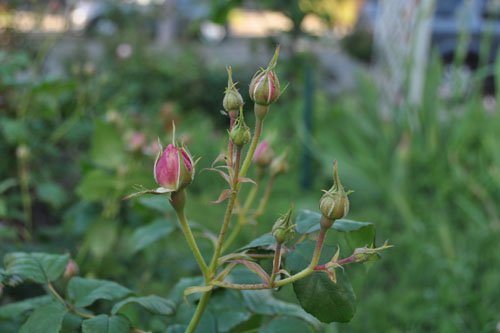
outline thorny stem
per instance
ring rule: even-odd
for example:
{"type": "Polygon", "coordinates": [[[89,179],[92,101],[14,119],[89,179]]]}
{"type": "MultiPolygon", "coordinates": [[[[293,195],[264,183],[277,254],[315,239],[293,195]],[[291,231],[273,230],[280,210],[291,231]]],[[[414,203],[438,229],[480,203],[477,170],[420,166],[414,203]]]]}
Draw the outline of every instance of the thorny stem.
{"type": "MultiPolygon", "coordinates": [[[[209,267],[209,275],[205,277],[206,283],[211,283],[210,281],[216,273],[218,260],[221,253],[225,237],[230,221],[241,183],[238,182],[239,178],[243,178],[247,172],[261,135],[264,116],[257,116],[254,134],[248,151],[240,170],[241,154],[241,149],[237,147],[236,154],[236,159],[234,167],[233,192],[229,199],[216,248],[209,267]]],[[[203,294],[199,302],[186,332],[193,332],[199,323],[206,307],[211,294],[211,291],[203,294]]],[[[256,104],[256,114],[258,108],[256,104]]],[[[260,105],[259,108],[263,108],[260,105]]]]}
{"type": "MultiPolygon", "coordinates": [[[[233,144],[231,138],[229,138],[228,147],[228,163],[230,167],[232,167],[233,161],[233,149],[234,151],[233,144]]],[[[230,122],[229,130],[230,132],[236,120],[238,114],[237,111],[231,111],[229,112],[230,122]]]]}
{"type": "Polygon", "coordinates": [[[269,284],[269,287],[272,287],[276,278],[278,272],[280,267],[281,261],[281,253],[282,243],[276,243],[275,254],[274,253],[273,265],[273,269],[269,284]]]}
{"type": "MultiPolygon", "coordinates": [[[[292,283],[307,276],[311,274],[315,271],[315,268],[318,264],[321,252],[324,242],[326,234],[330,228],[321,227],[318,237],[313,255],[311,262],[308,267],[307,267],[298,273],[294,275],[279,281],[275,282],[272,287],[280,287],[287,284],[292,283]]],[[[269,289],[269,284],[238,284],[228,283],[217,281],[211,281],[210,283],[213,285],[226,288],[244,290],[248,290],[269,289]]]]}
{"type": "Polygon", "coordinates": [[[205,277],[209,276],[209,269],[203,258],[194,238],[194,237],[188,224],[188,222],[184,212],[184,208],[179,210],[175,210],[179,219],[181,226],[187,242],[194,255],[197,262],[202,272],[205,277]]]}
{"type": "MultiPolygon", "coordinates": [[[[339,261],[335,264],[342,265],[352,263],[356,261],[354,254],[352,255],[339,261]]],[[[328,269],[327,264],[323,264],[325,265],[319,265],[314,268],[315,271],[320,271],[328,269]]]]}

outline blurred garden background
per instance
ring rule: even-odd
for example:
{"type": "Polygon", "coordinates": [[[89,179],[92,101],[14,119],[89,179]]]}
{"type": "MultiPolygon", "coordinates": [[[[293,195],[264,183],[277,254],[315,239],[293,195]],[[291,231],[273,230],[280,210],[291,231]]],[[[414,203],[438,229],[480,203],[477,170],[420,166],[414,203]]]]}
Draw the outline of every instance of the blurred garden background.
{"type": "MultiPolygon", "coordinates": [[[[164,196],[146,196],[123,202],[135,183],[154,188],[153,167],[157,138],[166,143],[171,140],[173,120],[191,153],[199,160],[195,180],[188,190],[188,210],[204,253],[213,251],[208,232],[218,233],[225,205],[209,205],[225,186],[222,180],[201,169],[209,168],[227,141],[228,118],[221,113],[228,64],[247,104],[243,109],[250,127],[255,122],[247,87],[255,70],[266,65],[278,44],[282,47],[277,72],[285,92],[267,115],[264,134],[277,155],[290,148],[288,176],[276,178],[267,211],[251,225],[246,225],[232,247],[239,248],[258,235],[269,232],[277,216],[287,210],[292,201],[298,209],[317,210],[321,190],[331,187],[333,160],[337,158],[343,185],[352,191],[349,218],[376,223],[377,244],[389,239],[393,245],[373,267],[348,267],[360,271],[351,278],[357,297],[357,312],[351,323],[325,325],[324,332],[500,332],[500,120],[498,94],[500,27],[500,0],[389,1],[351,0],[94,0],[0,0],[0,256],[13,251],[71,253],[82,276],[114,280],[142,294],[154,293],[180,299],[174,286],[180,278],[199,275],[197,265],[182,236],[172,209],[164,196]]],[[[0,306],[44,293],[40,287],[26,283],[16,288],[0,287],[0,306]]],[[[131,315],[154,331],[163,329],[162,319],[145,317],[139,310],[129,309],[131,315]]],[[[0,317],[0,332],[15,332],[23,322],[0,317]]],[[[288,286],[275,293],[277,298],[293,303],[298,302],[288,286]]],[[[231,328],[233,332],[258,332],[250,324],[231,328]]],[[[212,332],[200,325],[199,332],[212,332]]]]}

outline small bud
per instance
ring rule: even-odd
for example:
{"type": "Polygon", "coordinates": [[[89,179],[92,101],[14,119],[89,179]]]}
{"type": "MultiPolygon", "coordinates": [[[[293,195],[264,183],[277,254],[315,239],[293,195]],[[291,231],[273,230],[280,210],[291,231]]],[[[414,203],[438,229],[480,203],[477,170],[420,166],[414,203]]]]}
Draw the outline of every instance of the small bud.
{"type": "Polygon", "coordinates": [[[349,204],[348,193],[346,193],[340,181],[338,174],[337,165],[337,160],[334,163],[334,183],[332,187],[329,191],[323,191],[325,193],[320,200],[319,208],[323,216],[327,219],[332,221],[343,217],[348,214],[349,208],[349,204]]]}
{"type": "Polygon", "coordinates": [[[286,149],[281,155],[276,158],[273,159],[270,166],[271,174],[272,177],[275,177],[281,174],[287,173],[289,169],[289,165],[287,161],[288,153],[289,149],[286,149]]]}
{"type": "Polygon", "coordinates": [[[236,120],[229,134],[231,140],[237,147],[241,148],[249,142],[251,138],[251,133],[249,128],[244,121],[243,115],[242,108],[240,108],[240,115],[236,120]]]}
{"type": "Polygon", "coordinates": [[[275,69],[279,53],[279,46],[278,46],[272,59],[266,69],[261,69],[257,71],[252,80],[250,84],[249,91],[250,98],[257,104],[267,106],[271,104],[277,100],[280,96],[280,86],[278,78],[276,74],[275,69]]]}
{"type": "Polygon", "coordinates": [[[290,241],[294,237],[295,233],[295,225],[291,221],[291,217],[293,210],[293,203],[288,212],[284,215],[280,216],[273,226],[272,231],[273,236],[279,244],[290,241]]]}
{"type": "Polygon", "coordinates": [[[194,178],[194,163],[191,156],[185,147],[177,147],[175,144],[175,133],[174,135],[173,144],[169,144],[162,154],[161,143],[159,152],[156,158],[154,169],[154,176],[157,183],[164,189],[172,191],[178,191],[191,184],[194,178]]]}
{"type": "Polygon", "coordinates": [[[366,246],[362,248],[357,248],[354,250],[354,254],[353,254],[356,262],[359,263],[363,263],[375,261],[381,257],[380,252],[388,248],[394,247],[392,246],[394,245],[389,245],[387,240],[382,246],[377,248],[373,248],[366,246]]]}
{"type": "Polygon", "coordinates": [[[253,157],[253,161],[259,166],[264,168],[268,166],[271,162],[274,156],[274,152],[270,144],[266,141],[261,141],[263,142],[260,142],[256,149],[253,157]]]}
{"type": "Polygon", "coordinates": [[[78,266],[74,260],[70,259],[67,264],[66,268],[63,275],[65,277],[63,278],[69,279],[74,276],[77,275],[79,271],[79,267],[78,266]]]}
{"type": "Polygon", "coordinates": [[[28,160],[30,156],[30,151],[29,147],[23,144],[19,146],[18,146],[16,150],[16,154],[18,159],[24,161],[28,160]]]}
{"type": "Polygon", "coordinates": [[[225,93],[223,101],[223,107],[227,112],[240,110],[244,103],[242,97],[236,88],[236,84],[232,81],[232,69],[228,65],[227,69],[228,75],[228,84],[225,93]]]}
{"type": "Polygon", "coordinates": [[[129,138],[128,141],[128,148],[132,151],[138,151],[142,150],[145,147],[146,143],[146,138],[144,134],[145,133],[138,132],[134,132],[136,133],[131,133],[129,138]]]}

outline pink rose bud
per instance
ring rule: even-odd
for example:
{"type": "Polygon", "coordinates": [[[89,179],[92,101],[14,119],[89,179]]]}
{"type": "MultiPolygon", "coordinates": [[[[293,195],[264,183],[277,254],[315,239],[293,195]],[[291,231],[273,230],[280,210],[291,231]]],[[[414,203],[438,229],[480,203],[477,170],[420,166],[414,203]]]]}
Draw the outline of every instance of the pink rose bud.
{"type": "Polygon", "coordinates": [[[130,150],[136,151],[141,149],[145,146],[146,142],[146,138],[144,134],[140,132],[133,134],[129,141],[129,146],[130,150]]]}
{"type": "Polygon", "coordinates": [[[79,270],[78,266],[74,260],[70,259],[67,264],[66,268],[63,275],[66,279],[68,279],[78,274],[79,270]]]}
{"type": "Polygon", "coordinates": [[[258,165],[261,167],[265,167],[269,165],[271,162],[274,156],[274,152],[271,147],[269,143],[267,141],[263,141],[261,142],[260,142],[256,149],[253,157],[253,161],[258,165]]]}
{"type": "Polygon", "coordinates": [[[154,174],[155,179],[158,184],[165,189],[173,191],[178,191],[184,188],[191,183],[194,177],[194,163],[189,153],[188,153],[184,147],[178,148],[172,144],[169,144],[163,153],[159,152],[155,163],[154,174]]]}
{"type": "Polygon", "coordinates": [[[278,47],[273,58],[266,69],[258,71],[254,76],[250,84],[249,93],[251,99],[257,104],[268,106],[277,100],[280,96],[280,86],[278,78],[275,71],[275,68],[279,52],[279,47],[278,47]]]}

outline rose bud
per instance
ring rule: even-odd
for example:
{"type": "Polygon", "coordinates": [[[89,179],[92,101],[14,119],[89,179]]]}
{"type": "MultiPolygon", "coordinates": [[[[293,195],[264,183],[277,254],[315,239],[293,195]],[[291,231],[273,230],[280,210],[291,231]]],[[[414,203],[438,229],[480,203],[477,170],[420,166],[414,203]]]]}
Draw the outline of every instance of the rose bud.
{"type": "Polygon", "coordinates": [[[157,183],[164,189],[170,191],[168,192],[178,191],[184,188],[192,182],[194,177],[194,163],[190,155],[187,151],[185,147],[177,147],[173,144],[169,144],[163,152],[160,150],[156,158],[154,169],[154,176],[157,183]]]}
{"type": "Polygon", "coordinates": [[[74,260],[70,259],[67,264],[63,275],[64,277],[64,278],[68,279],[78,274],[79,270],[78,266],[74,260]]]}
{"type": "Polygon", "coordinates": [[[273,57],[271,61],[266,69],[260,69],[254,76],[250,84],[249,91],[250,98],[257,104],[267,106],[271,104],[277,100],[280,96],[280,86],[278,78],[276,74],[275,69],[276,64],[279,53],[279,46],[278,46],[273,57]]]}
{"type": "Polygon", "coordinates": [[[253,160],[258,166],[263,167],[267,167],[271,162],[274,156],[274,152],[272,148],[269,143],[270,142],[265,141],[261,141],[263,142],[260,142],[255,151],[253,158],[253,160]]]}
{"type": "Polygon", "coordinates": [[[241,148],[249,142],[251,138],[251,133],[249,128],[244,121],[243,115],[242,108],[240,108],[240,115],[236,120],[229,134],[231,140],[237,147],[241,148]]]}
{"type": "Polygon", "coordinates": [[[138,151],[145,147],[146,143],[146,138],[144,134],[140,132],[135,132],[137,133],[133,133],[128,141],[128,145],[130,150],[134,151],[138,151]]]}
{"type": "Polygon", "coordinates": [[[293,203],[288,212],[284,215],[280,216],[273,226],[272,231],[273,236],[279,244],[290,241],[294,237],[295,233],[295,225],[291,221],[291,217],[293,210],[293,203]]]}
{"type": "Polygon", "coordinates": [[[286,149],[281,155],[276,158],[273,159],[270,166],[271,174],[272,177],[275,177],[281,174],[287,173],[289,169],[289,165],[287,161],[288,153],[289,149],[286,149]]]}
{"type": "Polygon", "coordinates": [[[228,65],[227,69],[228,75],[228,84],[225,93],[223,101],[223,107],[226,112],[230,112],[234,111],[237,115],[238,110],[242,107],[244,103],[242,97],[236,88],[236,84],[232,81],[232,69],[228,65]]]}
{"type": "Polygon", "coordinates": [[[337,160],[334,163],[334,183],[331,189],[327,191],[322,190],[325,193],[320,200],[319,208],[324,218],[330,221],[336,220],[346,216],[349,210],[349,204],[348,193],[346,193],[340,181],[338,174],[337,165],[337,160]]]}

